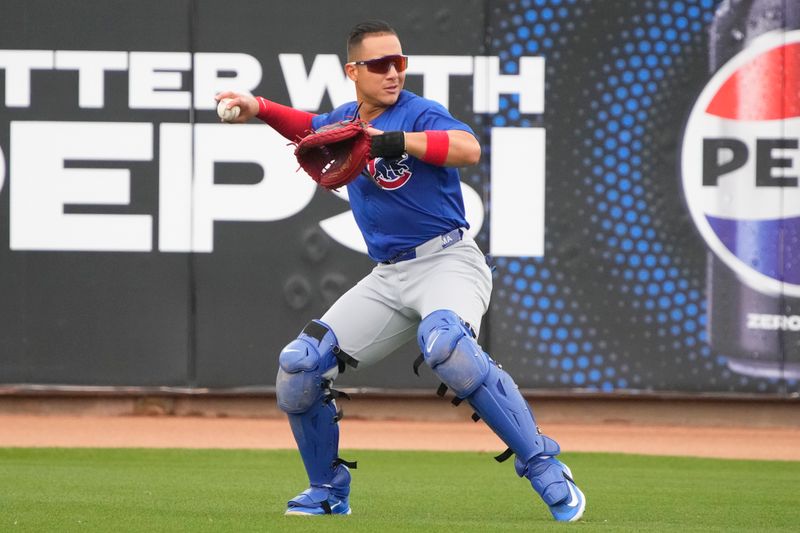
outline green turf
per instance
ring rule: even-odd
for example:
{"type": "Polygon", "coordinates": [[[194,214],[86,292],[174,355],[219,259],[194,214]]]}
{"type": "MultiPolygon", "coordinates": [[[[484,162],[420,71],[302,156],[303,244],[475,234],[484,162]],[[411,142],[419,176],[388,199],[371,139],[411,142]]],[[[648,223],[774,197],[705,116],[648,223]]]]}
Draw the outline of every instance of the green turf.
{"type": "Polygon", "coordinates": [[[584,520],[577,524],[556,524],[525,481],[515,477],[511,461],[498,466],[488,454],[352,451],[342,456],[359,460],[359,469],[353,474],[352,517],[282,517],[285,501],[304,487],[304,474],[296,451],[45,449],[0,449],[0,531],[99,531],[117,533],[128,531],[233,531],[362,532],[419,531],[432,532],[561,530],[565,527],[583,531],[799,531],[800,527],[800,462],[740,461],[577,453],[563,455],[589,500],[584,520]]]}

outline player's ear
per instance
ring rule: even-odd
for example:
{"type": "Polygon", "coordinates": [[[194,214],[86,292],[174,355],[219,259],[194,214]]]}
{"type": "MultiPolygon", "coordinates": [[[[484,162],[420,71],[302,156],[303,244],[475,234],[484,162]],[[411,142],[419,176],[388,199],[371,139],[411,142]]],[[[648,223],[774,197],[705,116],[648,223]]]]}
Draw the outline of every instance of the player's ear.
{"type": "Polygon", "coordinates": [[[346,64],[345,67],[345,71],[349,79],[356,83],[358,75],[358,70],[356,66],[351,64],[346,64]]]}

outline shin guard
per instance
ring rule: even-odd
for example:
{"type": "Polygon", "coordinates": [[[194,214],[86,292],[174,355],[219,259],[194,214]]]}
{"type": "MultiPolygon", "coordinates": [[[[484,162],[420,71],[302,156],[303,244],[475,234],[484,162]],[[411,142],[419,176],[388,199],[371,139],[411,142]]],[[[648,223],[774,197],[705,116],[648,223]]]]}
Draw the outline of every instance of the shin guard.
{"type": "Polygon", "coordinates": [[[341,358],[336,356],[340,353],[334,333],[322,323],[314,321],[309,323],[297,339],[288,344],[280,354],[276,388],[279,407],[286,412],[312,488],[317,487],[334,490],[345,496],[349,493],[349,475],[343,476],[340,472],[340,464],[350,464],[338,458],[339,424],[341,413],[337,411],[334,397],[338,394],[329,387],[339,371],[341,358]],[[333,487],[338,472],[338,478],[346,478],[348,483],[333,487]]]}
{"type": "MultiPolygon", "coordinates": [[[[443,383],[453,391],[460,400],[466,400],[475,411],[509,448],[516,456],[516,470],[519,476],[529,478],[533,487],[548,505],[552,506],[567,499],[570,493],[559,462],[552,457],[560,452],[559,445],[552,439],[539,433],[535,420],[527,402],[522,396],[510,375],[505,371],[480,348],[467,325],[454,312],[447,310],[440,310],[432,313],[423,320],[419,327],[418,340],[424,359],[443,383]]],[[[501,461],[511,455],[501,455],[501,461]]]]}
{"type": "Polygon", "coordinates": [[[544,438],[538,432],[532,413],[511,377],[480,348],[466,324],[454,312],[447,310],[438,310],[429,315],[420,323],[418,339],[423,356],[431,368],[447,387],[451,388],[458,398],[467,400],[476,412],[519,458],[526,461],[545,450],[544,438]]]}

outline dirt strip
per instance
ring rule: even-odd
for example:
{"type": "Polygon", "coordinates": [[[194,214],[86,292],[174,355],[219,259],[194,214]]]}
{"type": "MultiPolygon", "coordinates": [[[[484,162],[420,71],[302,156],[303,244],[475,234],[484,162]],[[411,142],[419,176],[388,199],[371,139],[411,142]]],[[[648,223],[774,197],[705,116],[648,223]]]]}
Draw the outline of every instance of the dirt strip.
{"type": "MultiPolygon", "coordinates": [[[[294,448],[294,442],[286,420],[277,419],[117,416],[112,417],[0,415],[0,447],[112,447],[245,448],[257,449],[294,448]]],[[[565,451],[592,451],[727,458],[800,460],[800,428],[683,427],[671,426],[607,424],[597,425],[548,424],[544,431],[558,440],[565,451]]],[[[499,452],[505,447],[485,425],[465,422],[379,421],[369,420],[342,420],[341,448],[478,451],[499,452]]]]}

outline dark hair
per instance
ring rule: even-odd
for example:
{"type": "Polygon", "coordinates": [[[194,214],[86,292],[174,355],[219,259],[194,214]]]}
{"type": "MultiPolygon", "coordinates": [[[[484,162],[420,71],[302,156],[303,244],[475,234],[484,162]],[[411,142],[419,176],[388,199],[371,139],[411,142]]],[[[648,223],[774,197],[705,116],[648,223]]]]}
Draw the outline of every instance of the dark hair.
{"type": "Polygon", "coordinates": [[[363,40],[367,36],[373,34],[386,34],[397,35],[396,31],[387,23],[381,20],[369,20],[360,23],[353,27],[349,34],[347,41],[347,51],[348,59],[352,56],[352,52],[363,40]]]}

